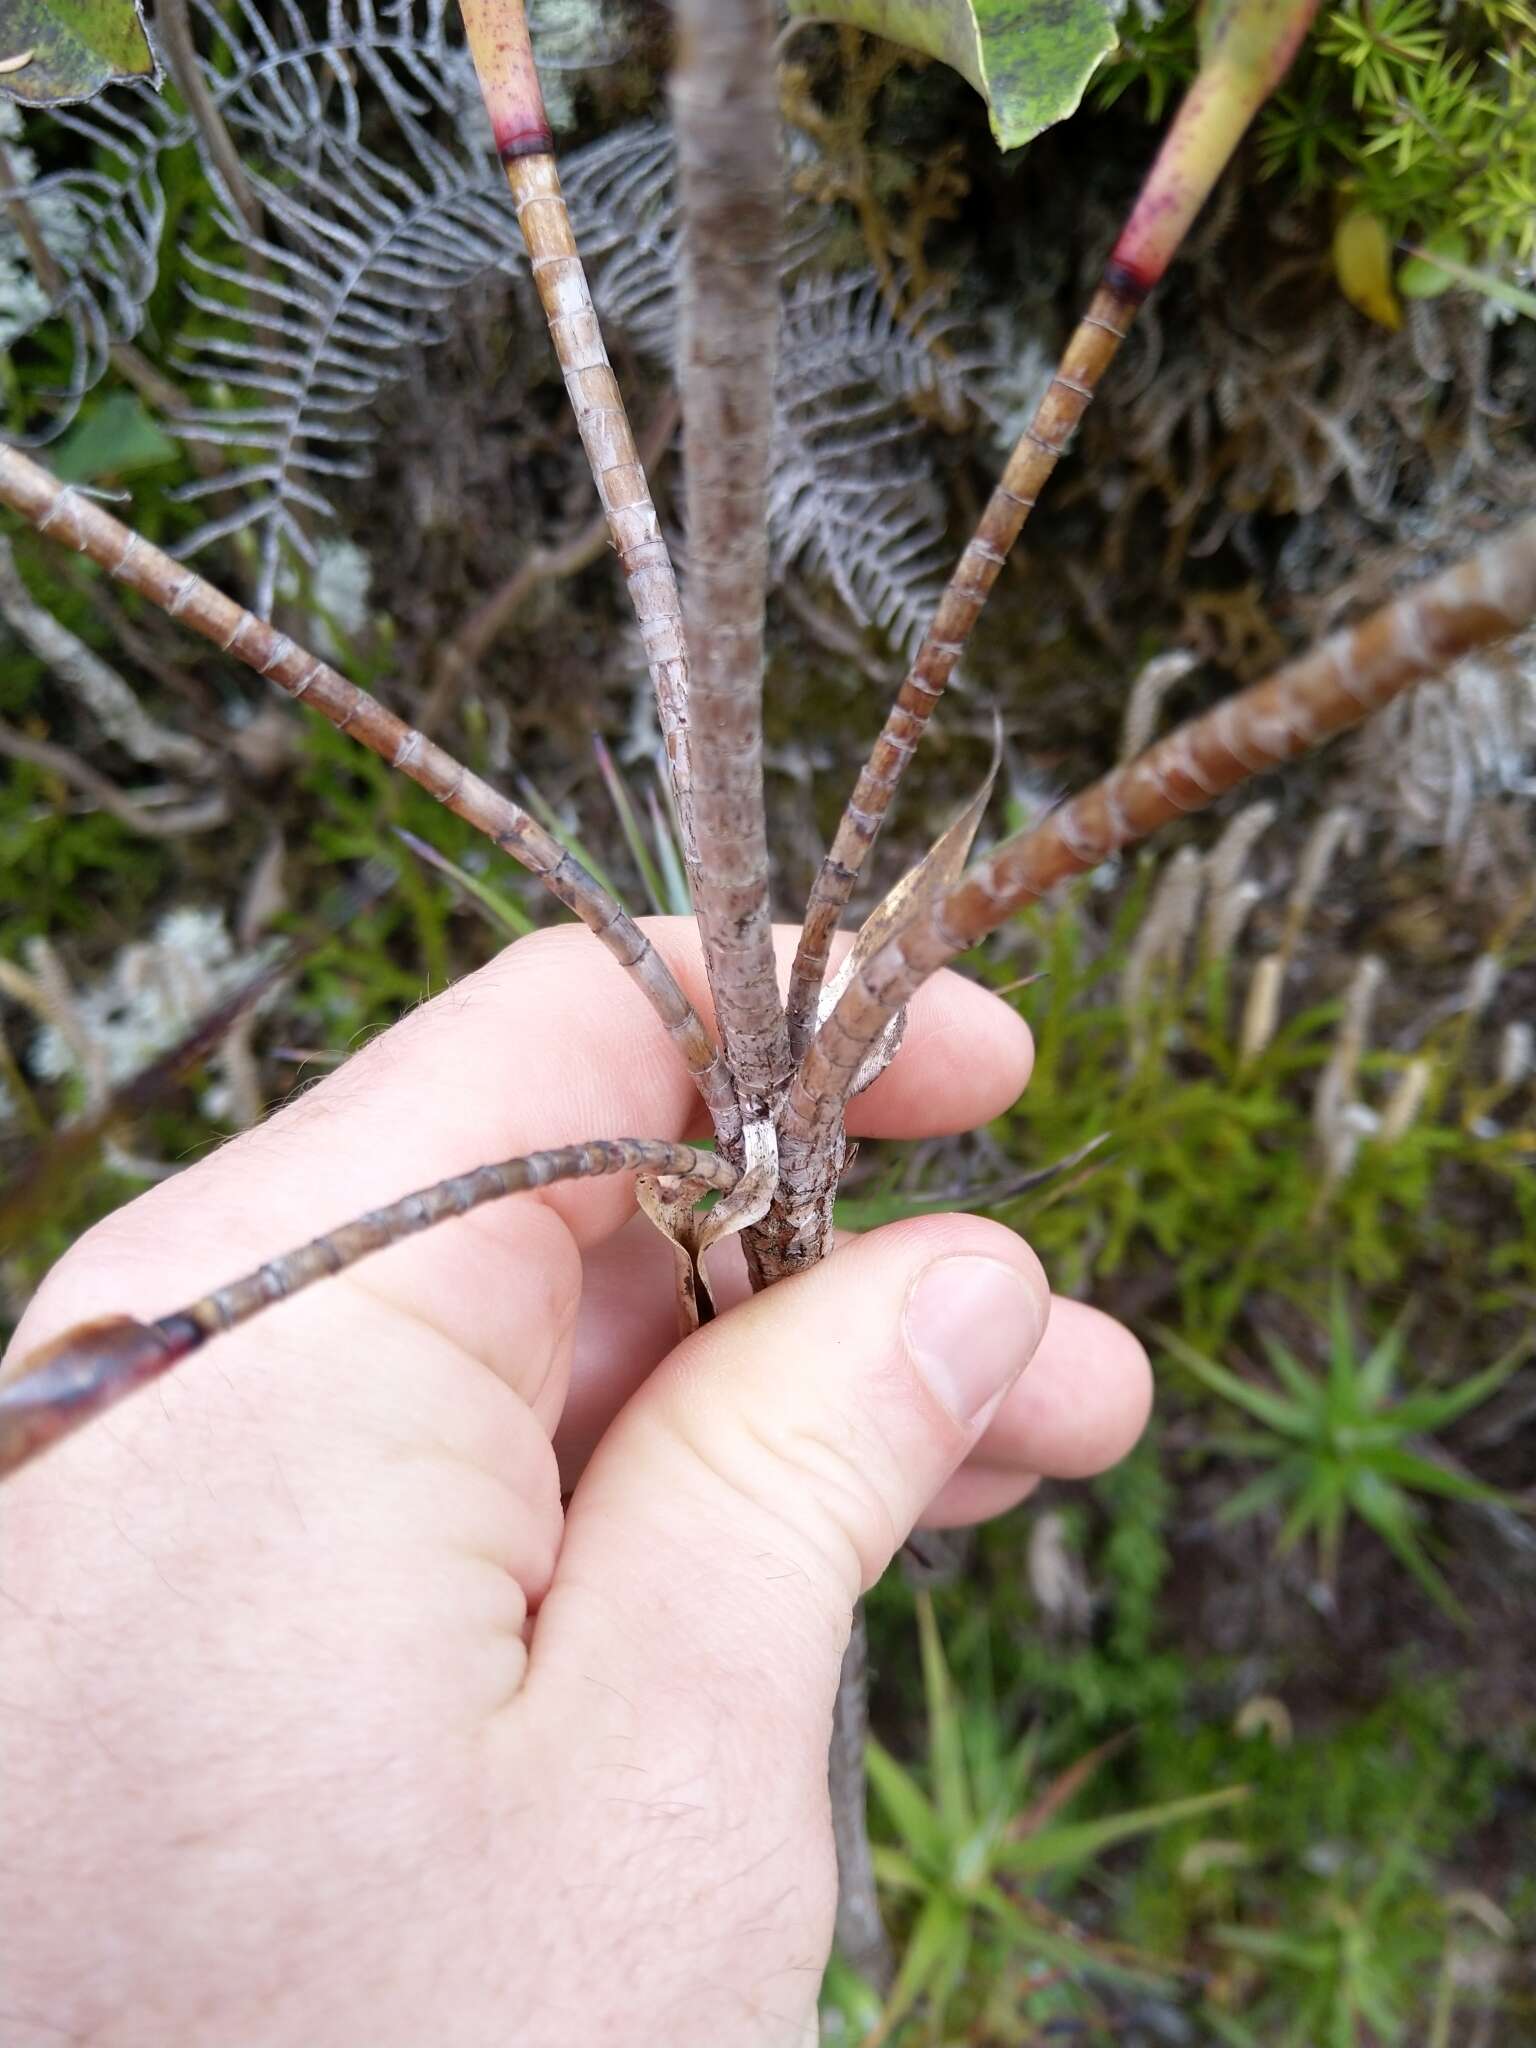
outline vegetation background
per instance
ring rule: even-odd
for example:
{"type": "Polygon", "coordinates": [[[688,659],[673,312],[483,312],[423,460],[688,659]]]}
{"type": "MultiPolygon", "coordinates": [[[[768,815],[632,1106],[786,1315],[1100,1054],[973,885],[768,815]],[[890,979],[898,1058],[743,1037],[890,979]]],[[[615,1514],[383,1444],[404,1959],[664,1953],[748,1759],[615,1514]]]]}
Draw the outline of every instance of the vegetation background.
{"type": "MultiPolygon", "coordinates": [[[[1536,885],[1531,855],[1536,641],[1463,667],[1325,758],[1043,907],[972,964],[1030,1016],[1040,1060],[1026,1100],[969,1140],[861,1157],[843,1208],[854,1225],[934,1206],[986,1207],[1032,1237],[1057,1282],[1131,1320],[1159,1364],[1158,1420],[1133,1459],[1095,1486],[1048,1488],[965,1550],[917,1557],[874,1596],[873,1814],[903,1972],[889,2004],[833,1969],[827,2038],[910,2043],[1495,2047],[1536,2037],[1536,1697],[1529,1644],[1536,1615],[1536,1369],[1524,1347],[1536,1281],[1536,885]]],[[[65,477],[131,495],[137,524],[287,615],[360,681],[530,795],[638,907],[681,908],[644,680],[505,200],[438,5],[196,3],[187,18],[247,183],[241,195],[178,88],[26,120],[0,100],[0,406],[65,477]],[[281,94],[302,69],[320,90],[324,136],[306,152],[283,136],[281,94]]],[[[1205,704],[1530,500],[1536,325],[1517,313],[1536,266],[1536,18],[1522,1],[1344,0],[1320,26],[1126,350],[993,605],[885,842],[871,899],[976,789],[1002,718],[1007,823],[1106,766],[1126,738],[1205,704]]],[[[10,526],[0,536],[0,1280],[11,1319],[53,1257],[98,1215],[200,1154],[549,912],[541,897],[419,792],[108,589],[89,566],[10,526]],[[130,1110],[118,1091],[280,947],[302,950],[200,1066],[130,1110]],[[383,860],[394,880],[339,932],[326,925],[338,878],[383,860]],[[110,1108],[100,1144],[61,1149],[61,1130],[110,1108]]],[[[1074,119],[1005,157],[965,83],[852,30],[805,26],[786,43],[783,97],[797,200],[781,389],[768,735],[778,906],[794,914],[931,590],[1082,299],[1194,56],[1191,7],[1128,8],[1120,42],[1074,119]]],[[[672,443],[665,9],[634,0],[530,9],[599,304],[666,503],[672,443]]]]}

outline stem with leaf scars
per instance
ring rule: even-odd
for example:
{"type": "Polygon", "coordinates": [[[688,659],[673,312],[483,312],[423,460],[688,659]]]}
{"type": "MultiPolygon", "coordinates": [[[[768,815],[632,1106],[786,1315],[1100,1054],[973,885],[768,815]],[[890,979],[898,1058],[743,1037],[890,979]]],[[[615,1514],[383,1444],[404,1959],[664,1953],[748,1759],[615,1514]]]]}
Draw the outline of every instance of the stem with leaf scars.
{"type": "Polygon", "coordinates": [[[23,1364],[19,1376],[0,1389],[0,1478],[20,1467],[111,1405],[156,1378],[214,1337],[320,1280],[335,1276],[363,1258],[490,1201],[567,1180],[627,1172],[681,1179],[704,1191],[729,1194],[739,1176],[719,1154],[670,1141],[620,1138],[541,1151],[458,1175],[370,1212],[266,1264],[181,1310],[149,1324],[115,1317],[78,1326],[23,1364]]]}
{"type": "Polygon", "coordinates": [[[891,805],[897,785],[959,660],[1004,562],[1090,403],[1140,304],[1160,279],[1253,116],[1281,79],[1317,7],[1318,0],[1209,0],[1202,21],[1202,62],[1107,264],[1102,283],[1073,335],[1030,424],[1025,429],[940,600],[935,616],[856,785],[812,889],[791,979],[788,1009],[791,1046],[797,1061],[803,1058],[816,1029],[818,1000],[832,939],[891,805]]]}
{"type": "Polygon", "coordinates": [[[460,10],[496,146],[508,179],[531,267],[588,462],[641,631],[670,766],[691,882],[697,881],[689,743],[689,678],[681,608],[675,575],[617,380],[611,368],[559,180],[550,128],[535,68],[523,0],[460,0],[460,10]]]}
{"type": "Polygon", "coordinates": [[[922,907],[910,922],[861,966],[813,1043],[791,1087],[780,1131],[783,1182],[777,1219],[780,1256],[790,1268],[819,1256],[841,1116],[860,1068],[887,1025],[929,976],[985,937],[1016,910],[1169,822],[1203,807],[1252,776],[1287,762],[1362,721],[1415,683],[1437,676],[1466,653],[1520,631],[1536,614],[1536,523],[1535,519],[1520,524],[1464,562],[1422,583],[1301,658],[1185,725],[977,863],[955,886],[922,907]]]}
{"type": "Polygon", "coordinates": [[[832,942],[866,860],[882,828],[901,776],[954,672],[971,633],[1007,557],[1134,319],[1139,299],[1102,284],[1079,323],[1030,422],[1020,438],[941,597],[933,619],[856,784],[812,888],[791,977],[788,1005],[791,1046],[797,1060],[803,1056],[815,1032],[817,1007],[832,942]]]}
{"type": "Polygon", "coordinates": [[[868,1736],[867,1629],[862,1601],[855,1609],[835,1700],[829,1764],[829,1791],[838,1880],[835,1939],[843,1958],[882,1994],[889,1992],[895,1973],[891,1944],[882,1917],[867,1820],[865,1754],[868,1736]]]}
{"type": "Polygon", "coordinates": [[[641,987],[701,1091],[723,1141],[733,1141],[741,1127],[730,1077],[706,1029],[655,948],[607,890],[535,819],[374,698],[82,495],[12,447],[0,443],[0,498],[38,529],[87,556],[131,589],[270,680],[403,772],[539,877],[547,889],[580,918],[641,987]]]}
{"type": "Polygon", "coordinates": [[[722,1039],[746,1118],[771,1116],[791,1065],[772,942],[762,764],[763,637],[767,574],[767,495],[774,420],[782,207],[782,157],[774,61],[775,10],[771,0],[678,0],[678,43],[671,81],[683,239],[679,322],[689,566],[686,611],[690,657],[689,716],[700,871],[695,902],[722,1039]]]}

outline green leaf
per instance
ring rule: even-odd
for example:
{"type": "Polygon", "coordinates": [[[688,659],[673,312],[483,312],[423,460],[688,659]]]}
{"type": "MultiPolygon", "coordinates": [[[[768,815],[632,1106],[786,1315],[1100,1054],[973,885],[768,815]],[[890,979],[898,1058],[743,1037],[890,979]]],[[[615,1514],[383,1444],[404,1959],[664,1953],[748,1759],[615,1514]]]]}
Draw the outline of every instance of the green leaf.
{"type": "Polygon", "coordinates": [[[415,834],[402,827],[394,827],[395,834],[415,855],[440,872],[467,898],[481,909],[496,928],[510,938],[526,937],[538,927],[520,904],[480,878],[468,872],[415,834]]]}
{"type": "MultiPolygon", "coordinates": [[[[1536,318],[1536,293],[1520,288],[1493,274],[1454,260],[1447,254],[1441,253],[1434,258],[1434,268],[1453,282],[1505,306],[1528,318],[1536,318]]],[[[1412,257],[1423,258],[1428,254],[1425,250],[1411,249],[1412,257]]]]}
{"type": "Polygon", "coordinates": [[[1255,1386],[1204,1356],[1171,1331],[1160,1329],[1157,1334],[1160,1340],[1188,1370],[1209,1389],[1244,1409],[1269,1428],[1284,1436],[1305,1441],[1313,1434],[1308,1418],[1291,1403],[1272,1391],[1255,1386]]]}
{"type": "Polygon", "coordinates": [[[880,1887],[887,1891],[926,1894],[933,1888],[930,1880],[913,1860],[903,1852],[884,1845],[871,1845],[871,1864],[880,1887]]]}
{"type": "Polygon", "coordinates": [[[1473,1504],[1515,1506],[1513,1499],[1497,1488],[1443,1467],[1417,1454],[1399,1448],[1383,1447],[1370,1453],[1363,1462],[1372,1470],[1401,1486],[1473,1504]]]}
{"type": "Polygon", "coordinates": [[[90,99],[114,82],[137,79],[158,82],[159,70],[144,30],[139,0],[7,0],[0,18],[0,90],[28,105],[51,106],[90,99]]]}
{"type": "Polygon", "coordinates": [[[1389,1399],[1396,1385],[1398,1368],[1406,1339],[1408,1319],[1406,1311],[1370,1353],[1358,1371],[1358,1408],[1364,1414],[1381,1408],[1389,1399]]]}
{"type": "Polygon", "coordinates": [[[1114,18],[1119,10],[1107,0],[790,0],[790,15],[854,25],[944,61],[966,78],[988,103],[994,136],[1003,149],[1017,148],[1075,111],[1094,70],[1119,41],[1114,18]]]}
{"type": "Polygon", "coordinates": [[[893,2026],[931,1986],[956,1973],[956,1962],[961,1969],[969,1950],[968,1916],[964,1908],[946,1893],[936,1893],[927,1900],[915,1923],[894,1985],[882,2016],[882,2038],[888,2037],[893,2026]]]}
{"type": "Polygon", "coordinates": [[[914,1855],[936,1873],[944,1868],[946,1856],[946,1834],[935,1810],[915,1780],[878,1741],[871,1737],[866,1748],[866,1767],[870,1785],[900,1837],[914,1855]]]}
{"type": "Polygon", "coordinates": [[[114,392],[75,423],[58,444],[52,457],[52,467],[61,481],[90,484],[104,479],[132,476],[177,460],[180,451],[175,441],[164,432],[133,392],[114,392]]]}
{"type": "Polygon", "coordinates": [[[1436,1431],[1482,1403],[1525,1363],[1529,1355],[1529,1345],[1523,1342],[1481,1372],[1453,1387],[1439,1392],[1422,1392],[1409,1396],[1394,1406],[1389,1417],[1398,1433],[1406,1436],[1436,1431]]]}
{"type": "Polygon", "coordinates": [[[1403,315],[1392,286],[1391,238],[1384,223],[1364,208],[1353,209],[1337,224],[1333,241],[1333,255],[1336,278],[1344,295],[1354,307],[1382,327],[1394,331],[1401,327],[1403,315]]]}
{"type": "Polygon", "coordinates": [[[1276,1553],[1283,1556],[1295,1548],[1315,1525],[1323,1532],[1325,1554],[1322,1566],[1324,1578],[1330,1577],[1326,1552],[1342,1525],[1343,1484],[1337,1468],[1331,1464],[1310,1466],[1310,1474],[1276,1540],[1276,1553]]]}
{"type": "Polygon", "coordinates": [[[1467,237],[1460,229],[1451,228],[1427,240],[1422,251],[1407,258],[1399,267],[1396,279],[1397,290],[1404,298],[1426,299],[1438,296],[1452,288],[1455,280],[1439,259],[1444,257],[1455,263],[1464,263],[1469,252],[1467,237]]]}
{"type": "Polygon", "coordinates": [[[1298,1402],[1308,1407],[1318,1407],[1322,1389],[1319,1381],[1271,1332],[1260,1331],[1259,1338],[1274,1371],[1298,1402]]]}
{"type": "Polygon", "coordinates": [[[952,1846],[975,1827],[975,1816],[964,1753],[959,1707],[939,1638],[930,1595],[920,1591],[916,1603],[925,1698],[927,1710],[932,1774],[941,1824],[952,1846]]]}
{"type": "Polygon", "coordinates": [[[1291,1457],[1269,1471],[1260,1475],[1223,1501],[1216,1514],[1216,1521],[1222,1526],[1229,1526],[1275,1505],[1297,1489],[1300,1476],[1305,1469],[1304,1462],[1291,1457]]]}
{"type": "Polygon", "coordinates": [[[1466,1627],[1469,1619],[1448,1584],[1430,1561],[1413,1529],[1413,1510],[1407,1496],[1389,1481],[1370,1470],[1353,1473],[1349,1490],[1351,1504],[1388,1545],[1396,1556],[1441,1610],[1466,1627]]]}
{"type": "Polygon", "coordinates": [[[1233,1787],[1178,1799],[1097,1820],[1059,1825],[998,1850],[995,1865],[1013,1875],[1042,1874],[1062,1866],[1079,1864],[1112,1846],[1248,1798],[1247,1787],[1233,1787]]]}
{"type": "Polygon", "coordinates": [[[1310,1972],[1327,1970],[1333,1956],[1332,1946],[1324,1939],[1313,1937],[1303,1938],[1283,1935],[1265,1930],[1247,1929],[1234,1926],[1218,1926],[1213,1931],[1214,1939],[1223,1946],[1258,1959],[1290,1963],[1310,1972]]]}
{"type": "Polygon", "coordinates": [[[978,1890],[974,1904],[1009,1932],[1016,1946],[1031,1953],[1064,1972],[1077,1976],[1091,1974],[1112,1983],[1142,1987],[1164,1981],[1169,1972],[1150,1963],[1139,1967],[1125,1964],[1103,1953],[1089,1940],[1055,1932],[1029,1916],[999,1886],[989,1885],[978,1890]]]}

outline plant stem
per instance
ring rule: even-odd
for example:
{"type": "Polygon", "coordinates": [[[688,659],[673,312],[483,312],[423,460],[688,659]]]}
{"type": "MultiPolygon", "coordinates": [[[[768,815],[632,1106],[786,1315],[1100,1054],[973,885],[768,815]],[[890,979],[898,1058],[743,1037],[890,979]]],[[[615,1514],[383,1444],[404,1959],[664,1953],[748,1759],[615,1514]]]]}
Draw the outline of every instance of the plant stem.
{"type": "Polygon", "coordinates": [[[532,271],[588,462],[642,635],[676,796],[690,878],[697,881],[689,750],[689,677],[681,607],[675,576],[621,393],[610,365],[558,176],[551,133],[533,60],[523,0],[458,0],[495,143],[511,190],[532,271]]]}
{"type": "Polygon", "coordinates": [[[15,636],[45,665],[112,742],[137,761],[207,778],[216,764],[202,741],[172,731],[153,722],[126,680],[30,593],[19,571],[9,540],[0,534],[0,614],[15,636]]]}
{"type": "Polygon", "coordinates": [[[883,1995],[889,1991],[895,1972],[890,1942],[881,1913],[868,1833],[865,1752],[868,1727],[867,1632],[862,1601],[856,1605],[835,1699],[829,1770],[829,1794],[838,1872],[836,1943],[845,1960],[883,1995]]]}
{"type": "Polygon", "coordinates": [[[949,682],[1004,563],[1135,317],[1138,300],[1101,285],[1074,333],[1028,427],[1022,433],[941,598],[934,617],[853,792],[812,889],[791,978],[788,1009],[791,1049],[798,1061],[815,1032],[817,1006],[832,939],[892,803],[899,780],[949,682]]]}
{"type": "Polygon", "coordinates": [[[1318,5],[1318,0],[1210,0],[1203,25],[1201,69],[1190,87],[1105,268],[1102,284],[1075,332],[1030,425],[1025,429],[940,601],[939,608],[846,808],[812,890],[792,974],[788,1007],[791,1049],[797,1062],[803,1058],[816,1029],[817,1006],[832,938],[891,805],[897,785],[959,660],[1003,563],[1093,397],[1141,302],[1161,277],[1254,115],[1282,77],[1318,5]]]}
{"type": "Polygon", "coordinates": [[[0,1390],[0,1477],[6,1476],[122,1398],[158,1377],[208,1340],[367,1256],[490,1201],[564,1180],[628,1172],[682,1179],[728,1195],[738,1174],[719,1154],[668,1141],[620,1138],[538,1152],[457,1175],[362,1216],[149,1325],[121,1317],[81,1325],[23,1365],[19,1376],[0,1390]]]}
{"type": "Polygon", "coordinates": [[[537,875],[551,893],[579,917],[640,986],[701,1090],[723,1141],[733,1141],[740,1125],[729,1074],[701,1021],[659,954],[613,896],[535,819],[359,687],[110,515],[101,505],[59,481],[16,449],[0,444],[0,499],[45,533],[93,560],[114,578],[302,701],[413,780],[537,875]]]}
{"type": "Polygon", "coordinates": [[[259,239],[264,231],[264,214],[226,124],[209,88],[196,49],[186,0],[156,0],[155,27],[174,80],[203,141],[208,159],[226,194],[253,238],[259,239]]]}
{"type": "Polygon", "coordinates": [[[700,864],[695,900],[723,1042],[746,1117],[770,1115],[790,1070],[789,1046],[772,945],[761,717],[767,561],[766,509],[774,414],[782,208],[782,156],[774,65],[775,11],[770,0],[679,0],[671,90],[684,235],[680,299],[680,370],[690,571],[687,600],[695,812],[700,864]]]}
{"type": "Polygon", "coordinates": [[[70,785],[130,830],[148,837],[170,838],[212,829],[227,822],[230,806],[222,790],[184,802],[164,803],[154,809],[142,795],[123,790],[70,750],[55,743],[31,737],[0,721],[0,757],[26,762],[70,785]]]}

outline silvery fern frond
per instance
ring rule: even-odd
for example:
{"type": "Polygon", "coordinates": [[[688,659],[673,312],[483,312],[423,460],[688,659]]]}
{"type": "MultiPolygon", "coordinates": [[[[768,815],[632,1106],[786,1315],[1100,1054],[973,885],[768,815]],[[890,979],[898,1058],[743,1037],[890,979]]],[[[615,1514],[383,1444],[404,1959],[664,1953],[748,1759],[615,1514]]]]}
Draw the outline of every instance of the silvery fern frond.
{"type": "MultiPolygon", "coordinates": [[[[920,412],[951,417],[986,403],[983,376],[990,354],[951,347],[959,327],[932,309],[905,320],[893,313],[873,273],[815,270],[820,221],[790,217],[769,525],[775,580],[794,570],[829,583],[859,625],[876,627],[904,652],[916,643],[945,567],[945,520],[942,499],[925,456],[920,412]]],[[[657,360],[671,361],[676,331],[674,290],[678,259],[671,134],[657,124],[637,122],[572,155],[565,178],[568,203],[591,270],[594,299],[606,323],[657,360]]]]}
{"type": "Polygon", "coordinates": [[[1418,690],[1388,708],[1369,728],[1369,739],[1356,744],[1355,755],[1361,788],[1404,843],[1436,846],[1459,856],[1466,852],[1481,806],[1501,797],[1536,795],[1536,635],[1524,634],[1491,652],[1468,657],[1448,669],[1439,688],[1418,690]]]}
{"type": "Polygon", "coordinates": [[[128,91],[83,108],[68,106],[53,110],[52,121],[82,138],[92,159],[87,167],[33,175],[33,159],[26,149],[9,148],[10,179],[0,173],[0,215],[8,200],[23,204],[59,278],[55,289],[36,276],[14,230],[5,254],[19,281],[5,327],[5,346],[12,347],[49,322],[60,322],[69,336],[69,367],[65,384],[49,394],[45,417],[32,421],[38,439],[46,439],[67,425],[83,396],[105,372],[112,343],[136,335],[158,276],[158,254],[167,214],[159,174],[163,103],[147,92],[128,91]]]}
{"type": "Polygon", "coordinates": [[[442,316],[458,292],[494,267],[514,271],[522,258],[516,221],[494,165],[465,160],[408,118],[409,170],[324,127],[302,153],[272,152],[273,176],[252,179],[270,229],[260,239],[244,233],[230,215],[225,228],[246,243],[245,266],[191,256],[203,285],[187,287],[191,304],[220,324],[190,341],[180,367],[193,378],[239,393],[234,402],[196,409],[180,423],[184,432],[237,451],[237,465],[184,487],[186,497],[235,497],[233,507],[210,519],[182,544],[187,555],[243,527],[260,533],[261,555],[255,609],[268,613],[284,545],[313,560],[300,513],[333,518],[326,480],[365,475],[374,428],[369,410],[383,387],[401,375],[413,352],[443,338],[442,316]]]}
{"type": "Polygon", "coordinates": [[[859,625],[876,627],[903,653],[913,650],[931,613],[947,564],[945,506],[924,449],[920,410],[951,416],[979,401],[984,356],[945,352],[945,322],[896,317],[872,274],[824,274],[809,270],[792,281],[785,298],[774,466],[768,516],[776,574],[797,568],[830,583],[859,625]]]}
{"type": "Polygon", "coordinates": [[[675,348],[675,281],[680,260],[672,136],[664,125],[639,120],[571,154],[562,167],[562,178],[573,222],[590,272],[594,299],[605,324],[622,331],[636,348],[657,361],[671,363],[675,348]]]}
{"type": "MultiPolygon", "coordinates": [[[[226,19],[213,0],[191,0],[201,22],[206,83],[239,149],[265,220],[256,234],[224,196],[221,252],[186,251],[188,322],[177,366],[208,395],[176,423],[181,431],[232,450],[230,466],[185,488],[212,512],[183,546],[191,554],[237,531],[254,530],[261,542],[254,608],[268,612],[285,555],[313,561],[313,529],[334,517],[331,486],[366,473],[377,396],[441,336],[453,297],[489,272],[514,273],[524,260],[514,215],[489,145],[479,150],[479,102],[465,51],[446,40],[446,0],[328,0],[323,33],[312,30],[294,0],[236,0],[226,19]]],[[[947,417],[982,399],[979,358],[950,348],[944,320],[897,319],[871,276],[813,269],[822,221],[802,213],[789,235],[772,521],[774,567],[828,581],[860,625],[877,627],[905,650],[915,639],[942,566],[944,510],[923,451],[920,410],[947,417]]],[[[56,307],[78,335],[70,404],[103,372],[110,343],[136,333],[155,282],[164,214],[158,175],[166,151],[200,139],[190,118],[169,101],[139,94],[70,112],[68,121],[117,171],[67,171],[43,182],[78,210],[84,228],[59,258],[68,283],[56,307]]],[[[568,156],[567,199],[605,323],[651,360],[668,364],[674,351],[678,229],[671,135],[663,125],[639,121],[568,156]]]]}
{"type": "MultiPolygon", "coordinates": [[[[455,114],[473,90],[465,56],[445,39],[446,0],[327,0],[324,31],[317,33],[295,0],[232,0],[191,0],[207,52],[202,64],[212,100],[255,171],[275,152],[311,151],[327,132],[353,142],[361,135],[366,101],[380,100],[398,117],[422,122],[433,109],[455,114]]],[[[58,431],[105,370],[110,346],[138,335],[159,276],[166,212],[163,167],[167,154],[199,139],[194,120],[171,94],[125,86],[84,105],[51,109],[49,124],[79,138],[82,163],[48,172],[26,184],[24,195],[62,278],[58,291],[37,307],[14,339],[52,319],[64,323],[72,340],[68,385],[56,394],[49,431],[58,431]]],[[[216,193],[222,191],[216,167],[203,163],[216,193]]]]}

